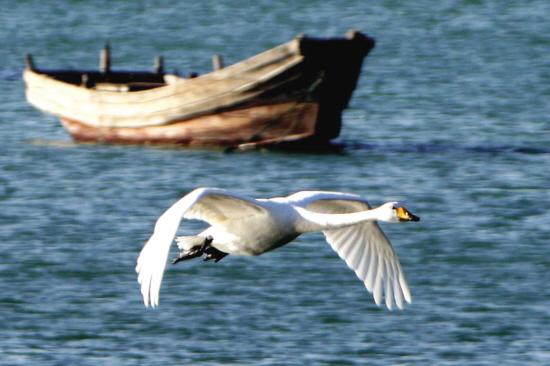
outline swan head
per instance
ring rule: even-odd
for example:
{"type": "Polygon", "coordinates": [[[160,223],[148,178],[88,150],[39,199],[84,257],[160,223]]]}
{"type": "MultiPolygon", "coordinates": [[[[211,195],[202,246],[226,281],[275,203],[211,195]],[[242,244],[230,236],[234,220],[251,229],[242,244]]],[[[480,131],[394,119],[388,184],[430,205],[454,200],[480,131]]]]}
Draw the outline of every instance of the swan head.
{"type": "Polygon", "coordinates": [[[401,222],[416,221],[420,221],[420,217],[413,214],[407,209],[403,206],[397,202],[388,202],[379,207],[380,213],[379,220],[389,222],[401,222]]]}

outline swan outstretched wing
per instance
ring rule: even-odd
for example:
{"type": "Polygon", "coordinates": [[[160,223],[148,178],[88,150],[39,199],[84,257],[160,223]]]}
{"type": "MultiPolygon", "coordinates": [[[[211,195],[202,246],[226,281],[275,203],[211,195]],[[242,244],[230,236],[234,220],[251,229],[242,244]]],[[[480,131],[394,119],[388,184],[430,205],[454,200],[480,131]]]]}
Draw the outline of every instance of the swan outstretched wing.
{"type": "Polygon", "coordinates": [[[212,225],[219,224],[226,220],[263,213],[265,210],[257,201],[225,190],[212,188],[199,188],[180,199],[160,216],[157,221],[152,235],[144,246],[137,260],[136,270],[145,306],[156,307],[159,302],[159,292],[171,243],[174,239],[182,218],[203,220],[212,225]]]}
{"type": "MultiPolygon", "coordinates": [[[[324,231],[325,238],[330,245],[364,283],[368,291],[372,293],[376,304],[380,305],[384,296],[387,308],[392,309],[394,301],[398,308],[402,309],[405,301],[410,303],[412,299],[409,288],[398,258],[389,240],[376,222],[370,221],[343,228],[324,231]]],[[[351,197],[344,197],[326,198],[319,200],[312,200],[306,208],[311,211],[322,213],[350,213],[370,209],[368,202],[351,197]]]]}

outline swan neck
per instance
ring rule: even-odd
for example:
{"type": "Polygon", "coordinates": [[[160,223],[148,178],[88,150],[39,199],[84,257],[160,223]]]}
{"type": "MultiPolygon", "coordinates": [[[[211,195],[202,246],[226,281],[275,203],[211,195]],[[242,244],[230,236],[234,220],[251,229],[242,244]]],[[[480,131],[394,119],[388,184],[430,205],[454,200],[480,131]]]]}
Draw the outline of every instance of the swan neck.
{"type": "Polygon", "coordinates": [[[339,214],[331,214],[317,213],[304,209],[299,209],[299,213],[305,221],[305,232],[314,231],[321,231],[341,228],[350,226],[369,221],[378,221],[380,217],[380,211],[376,208],[368,210],[351,213],[339,214]]]}

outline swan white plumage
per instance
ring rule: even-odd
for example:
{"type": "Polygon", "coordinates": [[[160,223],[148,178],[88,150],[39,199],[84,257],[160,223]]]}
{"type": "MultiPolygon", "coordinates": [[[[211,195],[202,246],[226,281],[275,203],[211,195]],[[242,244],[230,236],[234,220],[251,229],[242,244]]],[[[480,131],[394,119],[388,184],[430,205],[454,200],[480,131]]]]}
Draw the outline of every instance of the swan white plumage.
{"type": "MultiPolygon", "coordinates": [[[[372,293],[376,304],[380,305],[384,296],[386,306],[391,310],[394,303],[401,309],[405,301],[410,303],[412,299],[404,274],[396,254],[390,242],[378,225],[376,221],[395,222],[420,220],[397,202],[389,202],[373,209],[366,200],[356,195],[338,192],[306,191],[296,193],[289,196],[266,199],[254,199],[222,189],[212,188],[197,188],[179,200],[158,218],[152,235],[144,246],[137,260],[136,270],[145,306],[157,307],[159,302],[159,294],[170,246],[174,239],[182,218],[206,221],[211,226],[199,234],[197,238],[211,238],[211,246],[224,254],[258,255],[288,243],[303,233],[322,231],[329,244],[364,283],[368,291],[372,293]]],[[[191,250],[183,243],[179,249],[191,250]]]]}

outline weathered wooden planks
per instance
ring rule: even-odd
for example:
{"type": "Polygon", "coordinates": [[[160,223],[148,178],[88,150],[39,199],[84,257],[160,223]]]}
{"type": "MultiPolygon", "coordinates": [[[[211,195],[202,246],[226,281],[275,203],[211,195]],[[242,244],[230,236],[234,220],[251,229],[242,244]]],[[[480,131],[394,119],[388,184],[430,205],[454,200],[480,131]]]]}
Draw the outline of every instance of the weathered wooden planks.
{"type": "Polygon", "coordinates": [[[154,73],[111,71],[108,47],[103,52],[101,71],[53,71],[39,70],[29,61],[23,76],[27,86],[26,94],[29,102],[37,108],[58,116],[75,140],[120,143],[177,143],[187,145],[226,145],[302,137],[316,138],[320,141],[327,141],[337,136],[340,130],[342,110],[347,106],[360,73],[363,59],[374,45],[374,41],[358,32],[350,32],[346,38],[319,39],[300,36],[286,43],[224,68],[221,57],[213,57],[214,71],[197,77],[186,78],[164,73],[163,60],[157,59],[154,73]],[[293,112],[284,111],[291,105],[293,112]]]}

